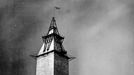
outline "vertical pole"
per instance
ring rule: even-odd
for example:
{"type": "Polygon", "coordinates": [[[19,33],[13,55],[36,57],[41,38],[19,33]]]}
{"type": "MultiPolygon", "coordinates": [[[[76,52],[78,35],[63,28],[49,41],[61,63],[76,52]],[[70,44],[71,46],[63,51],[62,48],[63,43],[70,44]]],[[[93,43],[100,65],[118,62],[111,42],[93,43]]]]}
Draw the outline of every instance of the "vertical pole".
{"type": "Polygon", "coordinates": [[[60,9],[60,7],[55,6],[54,9],[54,15],[53,13],[54,17],[56,17],[60,9]]]}

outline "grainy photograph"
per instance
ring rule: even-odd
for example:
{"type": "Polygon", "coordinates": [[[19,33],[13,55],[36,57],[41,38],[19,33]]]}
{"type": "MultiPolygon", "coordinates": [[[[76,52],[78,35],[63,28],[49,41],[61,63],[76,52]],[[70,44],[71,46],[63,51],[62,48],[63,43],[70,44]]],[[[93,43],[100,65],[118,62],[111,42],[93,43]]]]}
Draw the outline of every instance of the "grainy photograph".
{"type": "Polygon", "coordinates": [[[134,0],[0,0],[0,75],[134,75],[134,0]]]}

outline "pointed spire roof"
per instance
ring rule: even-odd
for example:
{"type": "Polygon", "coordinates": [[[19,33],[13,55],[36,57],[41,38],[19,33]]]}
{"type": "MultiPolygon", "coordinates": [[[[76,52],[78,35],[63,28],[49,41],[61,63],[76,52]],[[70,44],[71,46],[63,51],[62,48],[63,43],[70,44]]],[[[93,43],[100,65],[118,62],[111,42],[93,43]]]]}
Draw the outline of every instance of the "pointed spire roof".
{"type": "Polygon", "coordinates": [[[45,39],[50,36],[57,36],[58,39],[64,39],[64,37],[60,35],[60,32],[59,34],[56,22],[55,17],[52,17],[52,18],[49,29],[47,33],[48,34],[42,37],[45,39]]]}
{"type": "Polygon", "coordinates": [[[52,17],[52,18],[49,29],[47,35],[54,34],[60,35],[59,34],[58,29],[56,23],[55,17],[52,17]]]}
{"type": "Polygon", "coordinates": [[[43,44],[38,54],[35,56],[33,57],[37,57],[44,56],[46,54],[53,52],[58,53],[58,54],[63,56],[69,59],[74,59],[74,57],[69,57],[67,54],[67,52],[64,48],[62,44],[63,42],[64,37],[60,36],[59,31],[58,33],[58,29],[56,23],[55,17],[53,17],[51,21],[49,29],[47,35],[43,36],[42,35],[43,43],[43,44]]]}
{"type": "Polygon", "coordinates": [[[39,53],[37,54],[40,55],[54,50],[59,52],[66,53],[66,51],[64,49],[62,44],[64,37],[60,36],[59,31],[58,33],[58,29],[56,23],[55,17],[52,17],[52,18],[49,29],[47,35],[46,35],[42,37],[43,39],[43,44],[41,48],[39,53]]]}

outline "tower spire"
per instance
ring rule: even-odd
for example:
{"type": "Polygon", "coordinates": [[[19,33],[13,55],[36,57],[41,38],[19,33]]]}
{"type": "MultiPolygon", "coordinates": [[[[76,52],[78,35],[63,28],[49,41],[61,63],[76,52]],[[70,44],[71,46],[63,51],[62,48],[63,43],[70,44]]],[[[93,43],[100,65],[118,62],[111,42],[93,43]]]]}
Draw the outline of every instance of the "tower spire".
{"type": "Polygon", "coordinates": [[[58,29],[56,23],[55,17],[52,17],[52,18],[49,29],[47,35],[51,34],[55,34],[54,33],[58,35],[59,35],[58,29]]]}
{"type": "Polygon", "coordinates": [[[49,29],[47,33],[48,34],[42,37],[43,41],[43,44],[38,54],[39,55],[41,55],[48,52],[55,51],[59,52],[63,54],[66,54],[66,52],[62,44],[62,43],[64,39],[64,37],[60,36],[59,31],[58,33],[58,29],[56,23],[55,17],[52,17],[52,18],[49,29]]]}

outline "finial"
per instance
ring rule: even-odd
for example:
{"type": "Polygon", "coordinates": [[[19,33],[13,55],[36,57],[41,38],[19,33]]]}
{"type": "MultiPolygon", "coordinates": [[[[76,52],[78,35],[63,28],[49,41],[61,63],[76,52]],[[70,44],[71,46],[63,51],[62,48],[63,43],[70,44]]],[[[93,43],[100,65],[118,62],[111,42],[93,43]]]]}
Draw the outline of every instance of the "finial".
{"type": "Polygon", "coordinates": [[[52,17],[51,24],[50,23],[50,28],[57,27],[56,24],[56,22],[55,17],[52,17]]]}
{"type": "Polygon", "coordinates": [[[55,21],[55,17],[52,17],[52,21],[55,21]]]}

